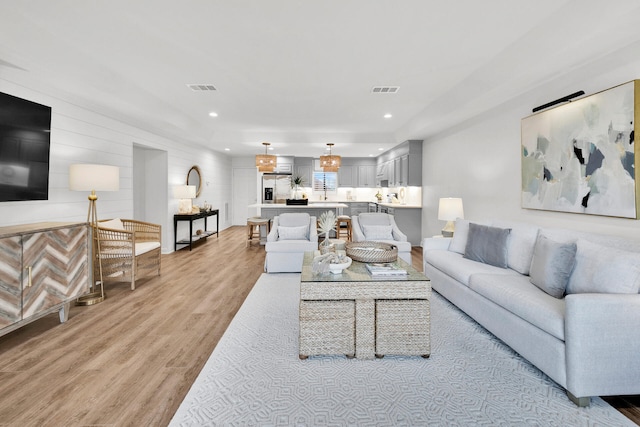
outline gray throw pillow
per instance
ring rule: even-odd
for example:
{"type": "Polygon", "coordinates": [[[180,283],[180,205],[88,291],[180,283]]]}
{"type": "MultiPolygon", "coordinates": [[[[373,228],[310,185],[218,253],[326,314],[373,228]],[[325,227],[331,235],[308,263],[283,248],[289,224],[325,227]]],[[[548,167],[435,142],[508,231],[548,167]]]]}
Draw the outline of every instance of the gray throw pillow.
{"type": "Polygon", "coordinates": [[[464,258],[503,268],[507,268],[507,240],[511,229],[505,229],[470,223],[468,236],[465,249],[464,258]]]}
{"type": "Polygon", "coordinates": [[[556,298],[562,298],[564,294],[572,270],[575,263],[575,259],[577,247],[576,243],[562,243],[554,241],[540,234],[536,241],[530,269],[530,282],[548,294],[556,298]]]}

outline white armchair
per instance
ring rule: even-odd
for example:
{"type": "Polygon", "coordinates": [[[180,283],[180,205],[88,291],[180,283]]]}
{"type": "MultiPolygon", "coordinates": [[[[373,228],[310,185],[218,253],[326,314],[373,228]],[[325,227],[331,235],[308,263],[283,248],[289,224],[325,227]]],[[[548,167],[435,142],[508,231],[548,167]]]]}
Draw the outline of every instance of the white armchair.
{"type": "Polygon", "coordinates": [[[267,237],[265,265],[264,266],[265,271],[269,273],[284,272],[301,272],[303,262],[304,252],[310,251],[314,251],[318,249],[318,238],[316,224],[316,217],[311,216],[307,213],[284,213],[279,216],[274,217],[271,230],[267,237]]]}
{"type": "Polygon", "coordinates": [[[409,264],[412,265],[411,252],[411,243],[407,241],[407,236],[399,229],[394,220],[394,216],[384,213],[361,213],[360,215],[352,217],[352,241],[356,242],[361,241],[374,241],[395,244],[398,248],[398,256],[409,264]]]}

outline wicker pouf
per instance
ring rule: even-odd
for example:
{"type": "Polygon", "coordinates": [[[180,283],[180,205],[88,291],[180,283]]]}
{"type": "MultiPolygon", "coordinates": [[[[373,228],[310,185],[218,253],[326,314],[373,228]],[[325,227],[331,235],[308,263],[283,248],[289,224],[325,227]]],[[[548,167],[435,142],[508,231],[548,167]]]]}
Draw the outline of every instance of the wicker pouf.
{"type": "Polygon", "coordinates": [[[353,260],[366,263],[378,263],[393,262],[397,260],[398,256],[398,250],[397,246],[391,244],[371,241],[366,241],[362,242],[348,242],[346,245],[346,254],[353,260]]]}

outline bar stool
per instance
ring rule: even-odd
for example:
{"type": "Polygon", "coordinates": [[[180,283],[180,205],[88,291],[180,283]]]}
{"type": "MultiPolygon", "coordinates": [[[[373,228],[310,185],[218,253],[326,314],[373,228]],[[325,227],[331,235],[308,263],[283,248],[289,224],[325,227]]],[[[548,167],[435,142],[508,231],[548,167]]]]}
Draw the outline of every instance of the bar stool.
{"type": "Polygon", "coordinates": [[[252,217],[247,219],[247,238],[245,246],[246,247],[252,242],[254,237],[257,237],[257,241],[262,245],[266,244],[266,236],[270,231],[271,220],[267,218],[252,217]],[[265,226],[265,240],[262,240],[261,235],[261,227],[265,226]]]}
{"type": "Polygon", "coordinates": [[[347,215],[338,215],[336,223],[336,238],[341,239],[344,232],[347,241],[351,241],[352,237],[351,218],[347,215]],[[343,229],[342,224],[346,224],[343,229]]]}

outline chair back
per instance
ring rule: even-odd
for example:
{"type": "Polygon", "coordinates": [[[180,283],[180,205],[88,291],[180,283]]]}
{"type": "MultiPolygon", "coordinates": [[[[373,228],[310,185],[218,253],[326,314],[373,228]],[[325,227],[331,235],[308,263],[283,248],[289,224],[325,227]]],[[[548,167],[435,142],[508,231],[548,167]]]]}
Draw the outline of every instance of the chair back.
{"type": "Polygon", "coordinates": [[[383,213],[376,213],[370,212],[372,213],[360,213],[358,216],[359,223],[361,227],[364,226],[389,225],[391,225],[390,217],[389,214],[383,213]]]}
{"type": "Polygon", "coordinates": [[[310,215],[307,213],[281,213],[278,218],[278,226],[292,227],[309,226],[310,224],[310,215]]]}

